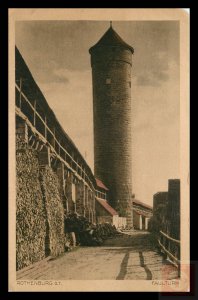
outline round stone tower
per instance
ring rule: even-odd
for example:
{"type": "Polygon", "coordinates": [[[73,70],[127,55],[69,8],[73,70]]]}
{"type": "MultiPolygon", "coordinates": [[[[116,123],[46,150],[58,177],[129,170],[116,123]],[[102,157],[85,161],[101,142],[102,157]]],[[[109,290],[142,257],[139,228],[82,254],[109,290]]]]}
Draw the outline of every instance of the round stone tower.
{"type": "Polygon", "coordinates": [[[131,46],[124,42],[111,26],[102,37],[94,46],[89,49],[91,56],[92,75],[93,87],[93,101],[94,123],[94,169],[95,175],[98,179],[102,180],[109,189],[109,204],[116,209],[120,215],[127,218],[127,226],[130,227],[133,225],[132,214],[132,172],[131,168],[132,163],[131,136],[131,79],[132,57],[134,50],[131,46]]]}

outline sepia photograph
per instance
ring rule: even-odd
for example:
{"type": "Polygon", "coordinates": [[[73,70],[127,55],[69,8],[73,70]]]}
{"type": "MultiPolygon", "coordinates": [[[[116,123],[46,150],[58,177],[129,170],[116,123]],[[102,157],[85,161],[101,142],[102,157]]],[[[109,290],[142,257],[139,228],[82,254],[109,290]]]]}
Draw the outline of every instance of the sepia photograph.
{"type": "Polygon", "coordinates": [[[189,291],[189,202],[189,78],[189,36],[189,15],[182,9],[56,9],[10,9],[9,16],[9,159],[10,163],[9,180],[10,184],[9,211],[9,290],[14,291],[141,291],[189,291]]]}

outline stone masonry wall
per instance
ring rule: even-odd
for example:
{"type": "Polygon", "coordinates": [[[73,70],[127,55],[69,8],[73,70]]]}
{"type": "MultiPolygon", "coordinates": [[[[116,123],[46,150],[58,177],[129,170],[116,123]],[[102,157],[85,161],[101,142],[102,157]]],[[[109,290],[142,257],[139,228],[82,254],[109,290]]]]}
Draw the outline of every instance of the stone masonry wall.
{"type": "MultiPolygon", "coordinates": [[[[111,60],[107,59],[106,65],[101,63],[97,60],[95,65],[92,59],[93,93],[94,121],[94,149],[95,173],[96,177],[103,181],[109,189],[109,197],[110,203],[123,217],[127,217],[127,222],[128,226],[132,226],[132,205],[131,201],[132,189],[132,155],[131,144],[132,142],[131,135],[131,65],[129,62],[128,51],[122,50],[123,53],[127,52],[126,60],[117,60],[115,54],[111,60]]],[[[122,59],[124,55],[121,56],[119,51],[118,56],[122,59]]]]}

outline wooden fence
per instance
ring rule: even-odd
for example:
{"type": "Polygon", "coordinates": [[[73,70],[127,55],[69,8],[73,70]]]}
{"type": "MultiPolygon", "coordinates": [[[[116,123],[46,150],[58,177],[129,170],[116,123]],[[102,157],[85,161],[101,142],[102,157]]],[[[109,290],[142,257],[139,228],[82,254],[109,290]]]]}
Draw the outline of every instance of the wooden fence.
{"type": "Polygon", "coordinates": [[[167,234],[162,231],[159,232],[158,244],[160,248],[161,252],[163,252],[165,256],[165,258],[168,258],[171,263],[175,265],[178,269],[178,275],[180,275],[180,240],[175,239],[171,237],[167,234]]]}

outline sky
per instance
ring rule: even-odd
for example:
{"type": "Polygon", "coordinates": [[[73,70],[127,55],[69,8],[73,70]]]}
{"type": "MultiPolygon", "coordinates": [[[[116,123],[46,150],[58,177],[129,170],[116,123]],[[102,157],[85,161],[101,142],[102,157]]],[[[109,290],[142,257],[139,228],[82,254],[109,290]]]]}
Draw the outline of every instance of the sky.
{"type": "MultiPolygon", "coordinates": [[[[121,36],[123,40],[133,47],[135,51],[133,57],[132,76],[132,170],[133,192],[136,198],[152,206],[154,194],[159,191],[166,191],[168,187],[168,179],[180,178],[179,161],[179,124],[180,120],[179,101],[179,22],[175,21],[114,21],[113,26],[114,30],[121,36]]],[[[16,44],[27,64],[33,76],[54,112],[62,126],[73,141],[92,169],[94,160],[93,149],[93,130],[92,81],[89,48],[97,42],[109,27],[109,22],[102,21],[19,21],[16,24],[16,44]]]]}

